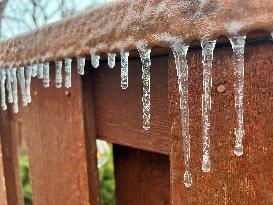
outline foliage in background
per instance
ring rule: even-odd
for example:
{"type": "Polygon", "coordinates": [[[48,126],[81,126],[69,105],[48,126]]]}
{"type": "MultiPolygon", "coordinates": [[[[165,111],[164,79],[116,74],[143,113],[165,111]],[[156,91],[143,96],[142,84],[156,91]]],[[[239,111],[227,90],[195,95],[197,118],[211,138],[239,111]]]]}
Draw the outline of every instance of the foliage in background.
{"type": "Polygon", "coordinates": [[[23,193],[24,197],[25,205],[32,205],[32,192],[30,183],[29,172],[29,164],[27,155],[23,154],[25,155],[21,155],[20,159],[21,177],[22,177],[23,193]]]}

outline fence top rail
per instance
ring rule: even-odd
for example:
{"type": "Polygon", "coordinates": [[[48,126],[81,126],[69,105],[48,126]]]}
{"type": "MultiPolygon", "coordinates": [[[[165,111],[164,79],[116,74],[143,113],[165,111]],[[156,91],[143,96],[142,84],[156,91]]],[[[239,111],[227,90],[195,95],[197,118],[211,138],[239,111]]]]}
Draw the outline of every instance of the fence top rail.
{"type": "Polygon", "coordinates": [[[1,67],[6,67],[15,65],[28,64],[41,61],[51,61],[68,57],[74,57],[77,55],[86,55],[95,52],[100,54],[102,53],[117,52],[123,50],[134,50],[139,43],[146,43],[150,46],[166,46],[178,40],[182,40],[188,44],[194,40],[201,40],[205,38],[215,38],[222,36],[244,35],[249,32],[257,29],[269,32],[273,32],[273,0],[267,0],[262,1],[258,0],[174,0],[121,0],[101,7],[96,9],[92,9],[82,13],[52,24],[31,32],[0,42],[0,59],[1,67]]]}

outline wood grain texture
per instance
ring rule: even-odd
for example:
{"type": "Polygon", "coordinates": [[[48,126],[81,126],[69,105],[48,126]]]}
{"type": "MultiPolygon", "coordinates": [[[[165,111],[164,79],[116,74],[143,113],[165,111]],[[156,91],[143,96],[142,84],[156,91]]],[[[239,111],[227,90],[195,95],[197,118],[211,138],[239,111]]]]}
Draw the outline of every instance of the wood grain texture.
{"type": "Polygon", "coordinates": [[[116,192],[116,204],[121,205],[165,205],[170,204],[169,181],[169,158],[168,156],[145,151],[121,146],[117,145],[114,145],[114,162],[115,170],[116,192]]]}
{"type": "Polygon", "coordinates": [[[167,75],[168,57],[152,58],[151,75],[151,127],[150,131],[145,131],[142,127],[142,91],[141,68],[141,64],[139,59],[131,59],[129,62],[129,86],[126,90],[122,90],[120,86],[120,64],[119,62],[113,70],[109,69],[105,63],[97,70],[93,72],[94,82],[94,93],[95,105],[96,125],[97,133],[99,138],[110,142],[156,152],[168,154],[169,152],[169,147],[168,104],[168,79],[167,75]]]}
{"type": "Polygon", "coordinates": [[[273,107],[272,101],[273,97],[272,89],[273,83],[272,62],[273,50],[272,43],[252,45],[247,46],[245,60],[245,121],[244,154],[242,157],[238,157],[233,154],[235,120],[233,78],[233,56],[231,47],[225,48],[216,48],[213,69],[212,107],[211,116],[211,172],[205,174],[201,170],[202,150],[201,127],[201,105],[202,83],[201,49],[197,49],[190,51],[188,58],[189,66],[189,94],[190,116],[191,154],[191,165],[193,177],[193,185],[189,188],[185,188],[183,184],[183,174],[184,170],[182,150],[179,103],[178,88],[177,88],[175,67],[173,57],[170,58],[170,68],[169,72],[170,88],[170,121],[172,141],[172,151],[170,156],[171,188],[171,194],[172,204],[176,205],[185,204],[207,204],[266,205],[273,204],[273,166],[272,162],[273,152],[272,123],[273,117],[272,113],[273,107]],[[225,86],[225,92],[216,92],[219,85],[225,86]]]}
{"type": "Polygon", "coordinates": [[[73,205],[77,204],[81,205],[90,204],[89,198],[88,177],[85,138],[82,98],[81,91],[82,90],[80,77],[73,71],[72,80],[73,88],[68,90],[63,88],[56,89],[54,83],[54,75],[51,75],[51,87],[46,89],[42,87],[42,82],[36,79],[32,83],[32,102],[27,108],[23,108],[18,116],[17,116],[22,123],[27,143],[30,168],[30,173],[33,195],[33,203],[36,205],[73,205]]]}
{"type": "Polygon", "coordinates": [[[165,38],[156,38],[156,35],[166,33],[171,36],[175,36],[183,39],[188,42],[207,36],[218,37],[222,35],[232,35],[239,31],[243,33],[259,29],[271,32],[273,28],[273,4],[272,0],[209,0],[202,3],[198,0],[157,0],[153,1],[147,0],[128,0],[126,1],[118,1],[96,9],[92,9],[75,16],[63,20],[27,34],[22,35],[10,40],[0,42],[0,60],[3,65],[11,63],[20,64],[25,64],[30,63],[35,60],[41,60],[44,58],[49,61],[63,58],[66,56],[74,57],[79,54],[85,55],[89,55],[90,49],[94,49],[99,53],[106,53],[112,50],[119,50],[127,47],[129,50],[136,49],[136,42],[145,40],[152,46],[163,46],[167,43],[165,38]]]}
{"type": "Polygon", "coordinates": [[[0,200],[2,205],[7,205],[7,200],[6,185],[5,181],[4,168],[3,158],[2,149],[1,140],[0,142],[0,177],[1,175],[0,184],[0,200]]]}

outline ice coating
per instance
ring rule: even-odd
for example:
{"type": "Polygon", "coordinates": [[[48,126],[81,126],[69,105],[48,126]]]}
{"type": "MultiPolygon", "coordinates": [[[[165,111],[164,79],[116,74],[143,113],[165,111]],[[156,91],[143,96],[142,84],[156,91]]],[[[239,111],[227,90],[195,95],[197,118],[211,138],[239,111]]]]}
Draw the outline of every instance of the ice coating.
{"type": "Polygon", "coordinates": [[[13,102],[13,98],[11,84],[12,79],[11,78],[11,68],[7,68],[5,69],[6,73],[6,88],[8,96],[8,103],[12,103],[13,102]]]}
{"type": "Polygon", "coordinates": [[[244,155],[243,154],[243,142],[242,142],[244,135],[244,123],[243,119],[244,107],[243,98],[244,100],[244,56],[245,42],[246,36],[237,36],[235,37],[231,37],[230,40],[233,49],[235,66],[234,69],[234,75],[235,81],[234,85],[235,97],[235,108],[237,116],[236,122],[235,135],[236,137],[235,142],[234,153],[238,156],[244,155]]]}
{"type": "Polygon", "coordinates": [[[19,67],[17,71],[17,76],[19,83],[21,91],[21,95],[22,103],[23,106],[27,106],[28,102],[26,95],[25,82],[25,78],[24,67],[19,67]]]}
{"type": "Polygon", "coordinates": [[[15,68],[11,68],[11,72],[12,84],[11,83],[12,88],[13,102],[13,106],[12,108],[14,113],[18,113],[19,110],[18,105],[18,93],[17,78],[17,69],[15,68]]]}
{"type": "Polygon", "coordinates": [[[189,188],[192,184],[192,178],[190,168],[190,144],[189,121],[189,116],[188,93],[188,75],[187,54],[189,46],[187,45],[182,41],[174,42],[171,46],[175,60],[178,82],[180,97],[181,120],[182,134],[183,143],[184,163],[185,167],[184,176],[184,185],[189,188]]]}
{"type": "Polygon", "coordinates": [[[38,64],[33,64],[32,67],[32,77],[36,77],[37,76],[38,64]]]}
{"type": "Polygon", "coordinates": [[[43,86],[46,88],[48,88],[50,84],[50,74],[49,71],[50,73],[49,64],[48,62],[45,62],[43,68],[43,86]]]}
{"type": "Polygon", "coordinates": [[[37,72],[37,78],[39,79],[43,79],[43,74],[44,64],[43,63],[39,63],[38,65],[37,72]]]}
{"type": "Polygon", "coordinates": [[[68,58],[65,58],[65,70],[64,68],[65,73],[64,80],[64,84],[66,88],[70,88],[71,86],[71,74],[72,70],[71,72],[72,63],[72,59],[68,58]]]}
{"type": "Polygon", "coordinates": [[[63,63],[60,59],[60,61],[55,61],[55,84],[56,88],[61,88],[62,86],[62,67],[63,63]]]}
{"type": "Polygon", "coordinates": [[[2,110],[7,110],[6,97],[5,85],[6,77],[6,73],[5,69],[0,69],[0,74],[1,80],[0,78],[1,88],[0,90],[1,94],[1,106],[2,110]]]}
{"type": "Polygon", "coordinates": [[[94,68],[98,68],[99,66],[100,56],[95,53],[96,52],[91,52],[91,63],[94,68]]]}
{"type": "Polygon", "coordinates": [[[146,46],[146,43],[141,43],[137,45],[142,64],[142,71],[143,91],[142,101],[143,105],[143,129],[145,130],[149,130],[151,126],[150,121],[150,71],[151,61],[150,57],[151,49],[146,46]]]}
{"type": "Polygon", "coordinates": [[[211,99],[212,77],[212,71],[213,53],[216,42],[215,40],[213,41],[207,40],[205,39],[201,41],[202,50],[203,78],[203,84],[202,105],[202,130],[203,148],[202,169],[205,172],[209,172],[211,167],[210,156],[210,121],[211,99]]]}
{"type": "Polygon", "coordinates": [[[80,56],[77,56],[77,71],[79,75],[84,75],[85,60],[85,58],[80,56]]]}
{"type": "Polygon", "coordinates": [[[129,52],[121,51],[120,56],[121,54],[121,76],[120,74],[121,78],[121,88],[123,89],[127,89],[128,87],[128,62],[129,52]]]}
{"type": "Polygon", "coordinates": [[[114,53],[108,53],[107,56],[108,60],[108,64],[109,68],[113,69],[115,66],[115,62],[116,54],[114,53]]]}
{"type": "Polygon", "coordinates": [[[31,85],[32,71],[32,67],[33,66],[29,65],[26,70],[26,75],[25,80],[26,86],[25,90],[26,88],[26,97],[27,103],[31,103],[31,85]]]}

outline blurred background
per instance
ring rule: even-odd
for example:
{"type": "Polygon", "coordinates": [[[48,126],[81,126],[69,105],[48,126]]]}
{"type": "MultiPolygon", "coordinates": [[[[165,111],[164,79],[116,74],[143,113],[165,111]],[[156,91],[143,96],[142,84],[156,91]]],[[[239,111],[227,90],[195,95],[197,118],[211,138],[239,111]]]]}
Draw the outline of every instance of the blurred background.
{"type": "MultiPolygon", "coordinates": [[[[97,7],[111,2],[113,0],[0,0],[0,39],[6,39],[36,29],[45,25],[62,19],[87,9],[97,7]]],[[[113,164],[112,145],[103,141],[97,141],[98,155],[98,163],[100,184],[101,202],[104,205],[110,205],[115,204],[115,187],[113,169],[113,164]]],[[[20,136],[20,145],[21,149],[20,158],[20,163],[24,197],[26,205],[32,205],[32,196],[29,170],[29,166],[27,152],[27,148],[24,141],[24,136],[20,136]]]]}

